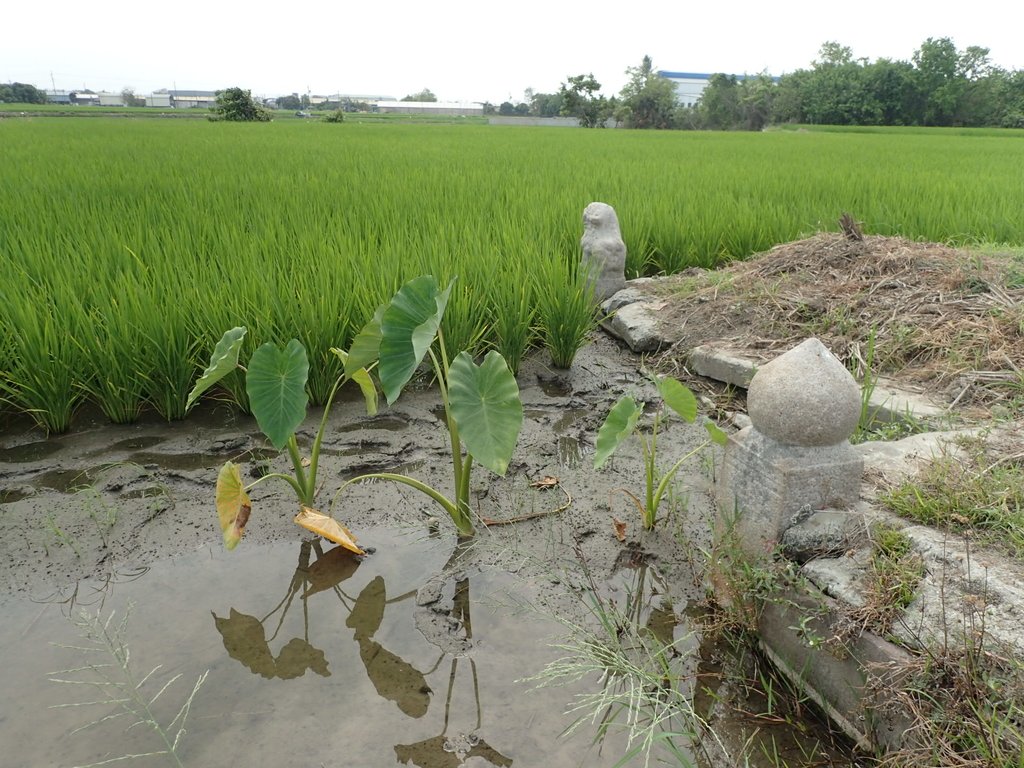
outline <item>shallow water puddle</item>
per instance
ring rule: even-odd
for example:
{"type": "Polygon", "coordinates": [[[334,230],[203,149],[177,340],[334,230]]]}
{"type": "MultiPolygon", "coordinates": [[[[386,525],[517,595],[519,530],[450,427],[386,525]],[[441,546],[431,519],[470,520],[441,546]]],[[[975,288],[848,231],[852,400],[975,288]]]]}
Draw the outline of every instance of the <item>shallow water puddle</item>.
{"type": "Polygon", "coordinates": [[[84,611],[118,620],[132,603],[127,633],[133,667],[139,678],[160,664],[149,684],[152,695],[173,675],[182,675],[158,700],[155,713],[162,722],[171,720],[204,670],[210,670],[192,705],[180,755],[185,765],[209,767],[246,765],[361,766],[540,766],[614,765],[613,750],[601,755],[589,747],[590,732],[563,739],[558,734],[571,720],[562,713],[575,688],[534,689],[514,681],[536,673],[553,655],[544,640],[559,629],[550,620],[493,609],[505,593],[523,590],[507,573],[467,571],[448,579],[439,575],[452,553],[452,540],[404,537],[379,529],[365,532],[360,540],[378,551],[361,561],[318,542],[241,547],[232,554],[210,547],[142,569],[120,571],[106,581],[85,583],[45,601],[9,600],[1,606],[0,650],[6,663],[0,669],[0,737],[6,765],[79,765],[162,748],[156,733],[146,727],[125,731],[128,721],[114,720],[72,732],[115,711],[108,705],[51,707],[103,698],[90,686],[47,682],[53,672],[111,660],[64,647],[84,644],[66,614],[84,611]]]}

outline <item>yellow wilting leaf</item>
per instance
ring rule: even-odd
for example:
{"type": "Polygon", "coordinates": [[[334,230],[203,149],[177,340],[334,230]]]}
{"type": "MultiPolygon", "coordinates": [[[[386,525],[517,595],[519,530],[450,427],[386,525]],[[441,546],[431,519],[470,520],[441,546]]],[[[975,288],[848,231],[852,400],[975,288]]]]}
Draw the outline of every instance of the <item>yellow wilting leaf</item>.
{"type": "Polygon", "coordinates": [[[226,549],[233,550],[242,537],[251,511],[251,502],[244,489],[239,466],[229,461],[224,464],[218,475],[215,498],[219,521],[226,549]]]}
{"type": "Polygon", "coordinates": [[[331,541],[357,554],[366,554],[356,543],[356,539],[346,528],[333,518],[308,507],[304,506],[296,517],[294,522],[306,529],[331,541]]]}
{"type": "Polygon", "coordinates": [[[626,538],[627,524],[613,517],[612,519],[614,532],[616,537],[620,542],[624,542],[626,538]]]}

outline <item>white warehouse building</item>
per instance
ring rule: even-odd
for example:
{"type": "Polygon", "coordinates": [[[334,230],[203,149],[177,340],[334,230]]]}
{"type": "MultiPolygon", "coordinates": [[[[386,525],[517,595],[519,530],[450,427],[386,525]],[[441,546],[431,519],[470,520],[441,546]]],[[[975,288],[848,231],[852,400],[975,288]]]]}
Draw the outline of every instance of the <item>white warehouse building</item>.
{"type": "MultiPolygon", "coordinates": [[[[672,81],[675,86],[677,99],[681,105],[691,107],[696,104],[714,73],[697,73],[666,71],[658,70],[657,75],[672,81]]],[[[745,80],[749,75],[730,75],[738,81],[745,80]]],[[[778,83],[779,77],[770,77],[774,82],[778,83]]]]}

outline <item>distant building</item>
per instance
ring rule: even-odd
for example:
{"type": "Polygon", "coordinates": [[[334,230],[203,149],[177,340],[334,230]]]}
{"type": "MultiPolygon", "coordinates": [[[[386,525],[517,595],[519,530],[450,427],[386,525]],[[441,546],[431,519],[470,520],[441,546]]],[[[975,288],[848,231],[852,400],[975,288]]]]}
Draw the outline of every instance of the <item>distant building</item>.
{"type": "Polygon", "coordinates": [[[409,102],[388,100],[390,101],[375,101],[374,106],[377,112],[403,114],[464,116],[483,115],[483,105],[479,103],[449,102],[409,102]]]}
{"type": "Polygon", "coordinates": [[[124,99],[121,93],[103,92],[97,93],[99,106],[112,107],[121,107],[125,106],[124,99]]]}
{"type": "Polygon", "coordinates": [[[99,105],[100,102],[98,94],[88,91],[72,91],[69,94],[71,104],[80,105],[99,105]]]}
{"type": "Polygon", "coordinates": [[[394,102],[398,100],[395,97],[383,95],[353,94],[339,94],[330,95],[325,98],[329,102],[358,102],[370,104],[374,104],[378,102],[394,102]]]}
{"type": "Polygon", "coordinates": [[[208,108],[216,106],[216,92],[212,91],[176,90],[167,91],[170,97],[170,106],[174,108],[208,108]]]}
{"type": "Polygon", "coordinates": [[[166,90],[160,90],[146,96],[145,99],[147,107],[164,108],[169,108],[172,106],[170,93],[166,90]]]}
{"type": "MultiPolygon", "coordinates": [[[[695,73],[664,71],[658,71],[657,75],[673,82],[676,88],[677,99],[682,106],[693,107],[699,99],[714,73],[695,73]]],[[[745,80],[749,75],[731,75],[739,81],[745,80]]],[[[773,82],[778,82],[779,77],[772,77],[773,82]]]]}
{"type": "Polygon", "coordinates": [[[62,104],[69,105],[71,102],[70,92],[65,90],[47,90],[45,93],[49,103],[62,104]]]}

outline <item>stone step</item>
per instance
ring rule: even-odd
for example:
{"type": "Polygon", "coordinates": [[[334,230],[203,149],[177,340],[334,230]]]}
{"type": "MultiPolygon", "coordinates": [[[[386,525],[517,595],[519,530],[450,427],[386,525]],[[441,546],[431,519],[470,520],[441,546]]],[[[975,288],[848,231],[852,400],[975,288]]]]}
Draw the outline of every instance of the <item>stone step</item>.
{"type": "MultiPolygon", "coordinates": [[[[883,424],[911,420],[932,420],[940,418],[947,414],[948,408],[924,394],[911,392],[901,388],[894,381],[879,376],[868,405],[872,423],[883,424]]],[[[723,343],[707,343],[694,348],[689,352],[688,362],[690,369],[699,375],[746,389],[757,370],[757,362],[749,353],[723,343]]]]}

